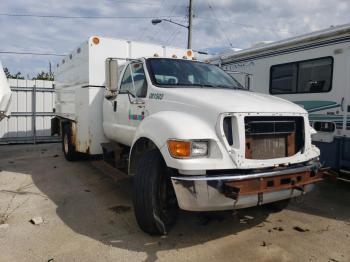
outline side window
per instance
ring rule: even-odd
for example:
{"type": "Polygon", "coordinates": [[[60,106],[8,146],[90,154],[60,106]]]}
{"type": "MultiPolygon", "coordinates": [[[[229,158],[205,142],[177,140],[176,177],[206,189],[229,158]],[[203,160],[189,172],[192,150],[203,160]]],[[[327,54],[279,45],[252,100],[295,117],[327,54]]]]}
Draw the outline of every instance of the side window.
{"type": "Polygon", "coordinates": [[[305,93],[318,93],[331,91],[332,84],[333,58],[328,57],[316,59],[272,66],[270,72],[270,94],[282,94],[305,93]]]}
{"type": "Polygon", "coordinates": [[[326,92],[330,91],[331,87],[332,77],[332,70],[333,58],[324,58],[324,59],[302,62],[299,63],[298,80],[298,92],[303,93],[313,93],[326,92]]]}
{"type": "Polygon", "coordinates": [[[297,82],[297,66],[294,62],[293,64],[289,64],[277,66],[273,66],[271,69],[271,80],[270,87],[271,93],[275,94],[294,93],[296,92],[297,82]]]}
{"type": "Polygon", "coordinates": [[[146,80],[144,71],[143,66],[141,63],[132,63],[127,66],[127,67],[124,73],[121,84],[120,91],[121,92],[129,91],[129,92],[138,97],[142,98],[146,97],[147,93],[147,82],[146,80]]]}

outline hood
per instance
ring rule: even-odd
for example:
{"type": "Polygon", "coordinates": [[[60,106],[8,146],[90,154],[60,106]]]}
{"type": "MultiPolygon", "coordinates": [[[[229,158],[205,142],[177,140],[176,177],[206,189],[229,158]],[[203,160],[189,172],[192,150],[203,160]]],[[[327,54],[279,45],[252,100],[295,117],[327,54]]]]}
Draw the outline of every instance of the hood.
{"type": "Polygon", "coordinates": [[[193,107],[215,110],[219,113],[230,112],[253,113],[257,112],[264,113],[273,113],[277,112],[282,113],[295,113],[306,114],[307,112],[301,107],[291,102],[274,96],[248,91],[211,88],[168,88],[164,90],[164,100],[171,102],[181,102],[182,104],[186,104],[193,107]]]}
{"type": "Polygon", "coordinates": [[[0,63],[0,120],[2,119],[1,115],[1,111],[2,112],[8,115],[9,114],[8,110],[10,102],[11,94],[11,90],[8,84],[7,79],[3,70],[3,68],[1,62],[0,63]]]}

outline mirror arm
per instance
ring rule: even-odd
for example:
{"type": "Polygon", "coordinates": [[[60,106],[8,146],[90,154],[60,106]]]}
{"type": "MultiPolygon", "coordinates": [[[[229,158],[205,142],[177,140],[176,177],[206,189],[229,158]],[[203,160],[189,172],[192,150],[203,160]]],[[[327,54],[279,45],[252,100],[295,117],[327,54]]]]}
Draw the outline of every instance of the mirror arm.
{"type": "Polygon", "coordinates": [[[144,100],[140,99],[133,94],[128,90],[125,90],[125,91],[128,96],[129,102],[132,104],[144,104],[145,102],[144,100]],[[131,97],[135,98],[135,100],[132,100],[131,97]]]}

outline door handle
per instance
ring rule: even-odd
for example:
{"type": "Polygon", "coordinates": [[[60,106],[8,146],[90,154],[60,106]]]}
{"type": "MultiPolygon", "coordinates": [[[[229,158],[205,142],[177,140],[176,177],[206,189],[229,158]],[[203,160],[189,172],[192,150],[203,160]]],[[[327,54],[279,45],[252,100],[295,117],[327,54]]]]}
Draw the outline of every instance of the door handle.
{"type": "Polygon", "coordinates": [[[117,101],[114,101],[113,104],[113,111],[116,112],[117,110],[117,101]]]}
{"type": "Polygon", "coordinates": [[[344,102],[345,98],[343,97],[341,101],[340,108],[341,106],[341,111],[343,112],[344,111],[344,107],[342,106],[344,106],[344,102]]]}

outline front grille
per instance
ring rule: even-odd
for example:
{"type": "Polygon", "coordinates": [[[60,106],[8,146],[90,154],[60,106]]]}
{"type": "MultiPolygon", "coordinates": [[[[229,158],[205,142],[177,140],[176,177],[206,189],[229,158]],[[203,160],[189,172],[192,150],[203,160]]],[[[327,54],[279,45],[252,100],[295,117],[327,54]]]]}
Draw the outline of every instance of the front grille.
{"type": "Polygon", "coordinates": [[[245,128],[246,145],[245,152],[245,158],[250,159],[272,159],[292,156],[301,150],[304,145],[304,122],[302,117],[264,117],[266,116],[257,117],[249,116],[244,118],[245,128]]]}

